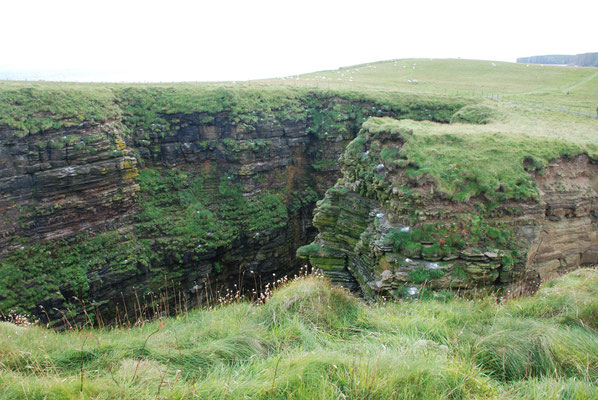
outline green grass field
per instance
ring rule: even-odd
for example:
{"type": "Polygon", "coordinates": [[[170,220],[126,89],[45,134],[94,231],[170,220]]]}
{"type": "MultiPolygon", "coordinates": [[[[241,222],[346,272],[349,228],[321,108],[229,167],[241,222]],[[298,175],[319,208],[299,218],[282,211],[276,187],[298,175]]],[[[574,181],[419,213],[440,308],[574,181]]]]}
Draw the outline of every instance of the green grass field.
{"type": "Polygon", "coordinates": [[[440,59],[403,59],[372,63],[342,68],[337,70],[317,72],[288,78],[268,81],[293,85],[314,86],[333,89],[356,90],[370,90],[430,95],[461,96],[475,98],[496,95],[501,95],[509,98],[555,106],[567,107],[576,110],[594,114],[598,105],[598,70],[594,68],[581,68],[470,60],[440,59]]]}
{"type": "Polygon", "coordinates": [[[367,304],[316,276],[302,277],[277,289],[266,304],[259,306],[243,302],[183,314],[178,317],[151,322],[129,329],[100,329],[55,333],[41,327],[22,327],[0,322],[0,399],[149,399],[156,398],[181,399],[493,399],[598,399],[598,270],[586,268],[549,282],[533,297],[508,300],[499,304],[491,297],[468,300],[451,296],[402,302],[367,304]]]}
{"type": "Polygon", "coordinates": [[[333,91],[358,91],[382,98],[405,95],[452,99],[459,98],[472,103],[464,118],[454,118],[452,124],[406,121],[397,123],[387,120],[387,128],[398,126],[412,130],[414,135],[402,152],[421,174],[431,175],[440,190],[455,200],[468,200],[471,196],[484,195],[491,201],[498,200],[536,198],[538,193],[530,176],[523,166],[523,159],[531,156],[538,171],[561,156],[589,155],[592,159],[598,159],[598,120],[595,116],[598,105],[598,70],[594,68],[576,68],[520,64],[488,61],[412,59],[379,62],[269,81],[293,86],[318,87],[333,91]],[[496,195],[497,188],[507,188],[504,194],[496,195]],[[573,112],[589,113],[593,116],[580,115],[573,112]],[[481,111],[484,115],[483,121],[477,116],[481,111]],[[470,182],[469,190],[462,190],[470,182]],[[555,108],[573,111],[566,112],[555,108]]]}

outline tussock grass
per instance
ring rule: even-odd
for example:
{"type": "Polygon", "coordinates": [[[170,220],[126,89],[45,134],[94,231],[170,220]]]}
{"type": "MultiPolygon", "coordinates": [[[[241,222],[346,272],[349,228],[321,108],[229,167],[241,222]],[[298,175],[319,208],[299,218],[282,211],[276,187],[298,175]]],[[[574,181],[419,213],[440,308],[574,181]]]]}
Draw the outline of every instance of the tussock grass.
{"type": "Polygon", "coordinates": [[[262,311],[265,316],[265,321],[269,326],[286,324],[298,320],[304,324],[310,324],[317,328],[321,328],[333,331],[339,331],[351,325],[359,311],[359,305],[356,298],[347,295],[344,289],[335,286],[323,285],[316,278],[303,281],[300,285],[291,285],[281,288],[265,306],[262,311]]]}
{"type": "Polygon", "coordinates": [[[564,379],[549,379],[543,378],[541,379],[530,379],[519,382],[511,387],[505,394],[505,399],[530,400],[535,399],[558,400],[588,400],[598,398],[598,389],[594,386],[585,383],[574,378],[564,379]]]}
{"type": "Polygon", "coordinates": [[[543,286],[542,290],[532,297],[518,299],[516,302],[507,302],[502,309],[502,312],[509,316],[529,318],[549,318],[561,324],[575,326],[588,327],[594,330],[598,330],[598,287],[596,283],[597,277],[594,270],[584,269],[564,276],[556,280],[549,281],[543,286]]]}
{"type": "Polygon", "coordinates": [[[495,298],[466,299],[460,298],[367,304],[316,276],[298,279],[275,291],[267,304],[258,306],[242,302],[149,323],[135,328],[55,332],[36,326],[24,328],[0,322],[0,398],[13,399],[55,398],[60,399],[86,398],[91,399],[203,398],[210,399],[505,399],[595,399],[598,394],[598,334],[595,324],[598,283],[598,270],[586,268],[549,282],[534,297],[514,299],[498,304],[495,298]]]}
{"type": "Polygon", "coordinates": [[[461,338],[470,344],[470,354],[475,363],[491,376],[502,381],[512,381],[535,377],[549,376],[558,377],[582,377],[594,382],[598,377],[598,371],[594,366],[598,365],[598,344],[594,333],[587,330],[575,327],[571,328],[551,325],[543,321],[525,320],[506,318],[499,318],[477,334],[461,338]]]}

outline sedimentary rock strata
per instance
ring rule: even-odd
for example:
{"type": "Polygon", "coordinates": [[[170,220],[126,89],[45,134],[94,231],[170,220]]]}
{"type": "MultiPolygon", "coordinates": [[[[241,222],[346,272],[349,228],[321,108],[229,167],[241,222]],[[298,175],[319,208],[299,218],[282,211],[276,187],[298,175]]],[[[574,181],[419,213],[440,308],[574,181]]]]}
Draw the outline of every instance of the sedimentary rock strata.
{"type": "MultiPolygon", "coordinates": [[[[123,107],[121,117],[104,121],[87,121],[57,129],[43,129],[27,134],[0,125],[0,249],[2,253],[0,295],[0,310],[7,312],[13,309],[32,312],[43,320],[50,318],[64,325],[63,311],[72,310],[72,318],[84,322],[83,303],[105,322],[139,307],[151,310],[160,299],[174,308],[212,300],[227,288],[257,289],[285,274],[297,271],[302,262],[295,257],[295,249],[313,240],[312,212],[315,202],[339,177],[338,159],[345,145],[356,135],[362,122],[370,115],[419,115],[446,120],[461,104],[440,105],[431,112],[429,104],[412,104],[401,109],[331,97],[307,95],[295,110],[273,109],[269,112],[234,111],[235,104],[216,112],[157,113],[149,124],[143,107],[129,112],[121,98],[115,101],[123,107]]],[[[158,100],[144,92],[139,97],[150,104],[158,100]]]]}
{"type": "Polygon", "coordinates": [[[320,268],[333,280],[353,289],[359,288],[369,296],[419,296],[422,290],[468,290],[476,288],[502,288],[512,292],[533,291],[542,280],[583,265],[598,263],[598,163],[585,155],[555,160],[541,171],[529,172],[537,183],[538,195],[535,199],[497,202],[475,196],[461,203],[442,194],[425,174],[415,178],[406,172],[410,160],[399,152],[412,130],[370,131],[366,127],[346,149],[341,160],[343,176],[317,205],[314,214],[314,225],[320,232],[313,243],[300,249],[298,253],[320,268]],[[390,148],[398,156],[390,161],[386,156],[390,148]]]}

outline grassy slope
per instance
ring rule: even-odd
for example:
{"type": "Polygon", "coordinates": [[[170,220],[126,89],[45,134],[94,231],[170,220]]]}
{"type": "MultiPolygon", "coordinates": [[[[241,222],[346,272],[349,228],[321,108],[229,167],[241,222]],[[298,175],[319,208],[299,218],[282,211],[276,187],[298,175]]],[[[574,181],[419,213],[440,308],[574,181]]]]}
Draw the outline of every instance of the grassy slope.
{"type": "Polygon", "coordinates": [[[404,59],[366,64],[341,68],[337,70],[317,72],[284,79],[268,81],[294,85],[316,86],[334,89],[362,89],[393,91],[416,94],[463,96],[475,98],[496,94],[510,98],[556,106],[564,106],[595,114],[598,103],[598,70],[594,68],[578,68],[546,66],[486,61],[443,59],[404,59]]]}
{"type": "Polygon", "coordinates": [[[548,283],[534,297],[510,300],[498,306],[492,297],[474,300],[456,299],[435,299],[368,305],[317,277],[301,278],[275,291],[270,301],[262,306],[239,303],[145,324],[137,328],[54,333],[40,327],[21,328],[7,323],[0,323],[0,397],[4,399],[79,398],[82,384],[84,398],[104,399],[189,398],[215,399],[230,398],[327,399],[350,398],[388,399],[393,398],[427,399],[595,399],[598,395],[598,270],[578,270],[548,283]]]}

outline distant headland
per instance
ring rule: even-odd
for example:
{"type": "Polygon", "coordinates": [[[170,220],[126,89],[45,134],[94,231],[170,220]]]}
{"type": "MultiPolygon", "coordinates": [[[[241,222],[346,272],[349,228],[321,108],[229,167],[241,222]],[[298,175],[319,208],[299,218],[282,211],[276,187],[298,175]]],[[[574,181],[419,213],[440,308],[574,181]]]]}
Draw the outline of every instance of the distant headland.
{"type": "Polygon", "coordinates": [[[598,67],[598,52],[594,52],[592,53],[587,53],[572,55],[546,55],[523,57],[517,59],[517,63],[547,64],[556,65],[563,65],[585,67],[598,67]]]}

